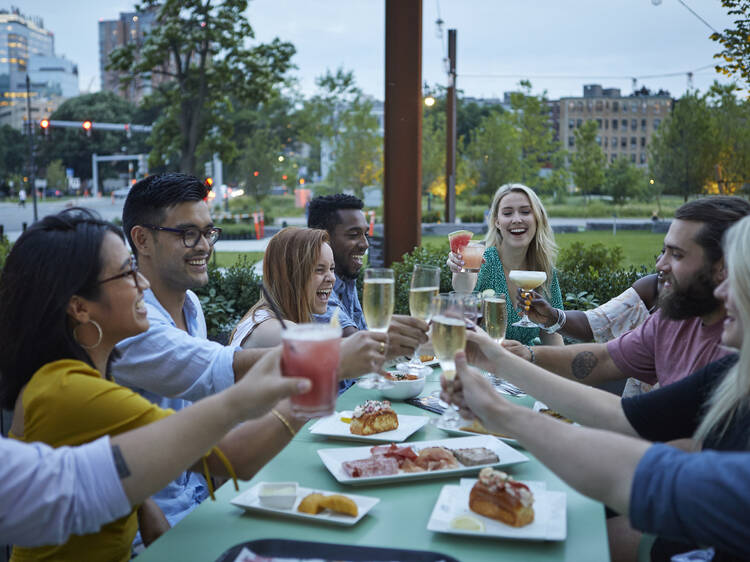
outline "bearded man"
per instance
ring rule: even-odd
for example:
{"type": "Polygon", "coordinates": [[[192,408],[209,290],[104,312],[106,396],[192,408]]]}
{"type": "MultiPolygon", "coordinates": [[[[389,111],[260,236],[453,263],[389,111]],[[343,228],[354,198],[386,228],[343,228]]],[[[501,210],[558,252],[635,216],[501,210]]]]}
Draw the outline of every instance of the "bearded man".
{"type": "Polygon", "coordinates": [[[714,289],[724,280],[726,273],[721,243],[724,232],[737,221],[750,213],[750,203],[742,198],[731,196],[712,196],[691,201],[679,207],[665,237],[663,250],[656,265],[664,283],[659,295],[659,310],[638,327],[607,343],[560,346],[535,346],[533,353],[525,346],[509,341],[506,345],[511,351],[559,375],[591,385],[632,377],[650,384],[669,385],[729,353],[721,344],[722,325],[726,314],[723,304],[713,296],[714,289]]]}

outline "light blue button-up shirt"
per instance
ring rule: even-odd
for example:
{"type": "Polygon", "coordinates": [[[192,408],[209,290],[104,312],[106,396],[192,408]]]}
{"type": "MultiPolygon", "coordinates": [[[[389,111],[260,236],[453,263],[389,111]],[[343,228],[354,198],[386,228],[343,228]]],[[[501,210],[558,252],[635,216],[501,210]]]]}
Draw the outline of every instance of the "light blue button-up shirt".
{"type": "Polygon", "coordinates": [[[132,509],[122,487],[114,464],[109,437],[105,436],[93,442],[75,448],[65,447],[54,449],[42,443],[28,444],[0,437],[0,503],[0,537],[3,542],[30,547],[64,542],[71,534],[84,534],[97,532],[102,525],[128,514],[132,509]]]}
{"type": "MultiPolygon", "coordinates": [[[[148,312],[149,328],[146,332],[120,342],[116,347],[116,355],[109,369],[117,382],[131,388],[160,407],[179,410],[202,398],[224,390],[234,383],[233,358],[238,347],[225,346],[208,340],[205,319],[197,296],[191,291],[187,291],[183,311],[187,332],[178,328],[172,318],[157,299],[151,290],[145,290],[144,299],[148,312]]],[[[153,497],[173,526],[209,495],[204,477],[188,470],[153,497]]]]}

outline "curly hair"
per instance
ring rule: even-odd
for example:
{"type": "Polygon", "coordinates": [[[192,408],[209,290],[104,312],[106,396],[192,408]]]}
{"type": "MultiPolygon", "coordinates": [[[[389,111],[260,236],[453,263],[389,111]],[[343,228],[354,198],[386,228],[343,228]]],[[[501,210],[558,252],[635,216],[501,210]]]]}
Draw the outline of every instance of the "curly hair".
{"type": "Polygon", "coordinates": [[[363,201],[352,195],[339,193],[333,195],[316,197],[310,201],[308,212],[308,227],[325,230],[332,234],[337,225],[341,223],[338,210],[362,210],[364,206],[363,201]]]}

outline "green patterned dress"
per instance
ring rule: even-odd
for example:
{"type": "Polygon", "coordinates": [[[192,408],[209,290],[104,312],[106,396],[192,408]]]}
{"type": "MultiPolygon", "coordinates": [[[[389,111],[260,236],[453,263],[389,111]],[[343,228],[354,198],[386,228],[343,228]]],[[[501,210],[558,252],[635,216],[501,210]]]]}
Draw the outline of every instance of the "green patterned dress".
{"type": "MultiPolygon", "coordinates": [[[[485,250],[484,255],[485,262],[480,269],[475,290],[479,292],[492,288],[496,293],[505,293],[508,322],[506,333],[506,339],[516,340],[527,345],[532,345],[535,338],[540,336],[540,328],[523,328],[511,325],[521,319],[513,305],[516,300],[515,296],[508,295],[508,287],[502,264],[496,248],[494,246],[485,250]]],[[[556,272],[554,270],[550,286],[551,294],[545,294],[545,297],[553,307],[562,309],[563,305],[561,292],[556,272]]]]}

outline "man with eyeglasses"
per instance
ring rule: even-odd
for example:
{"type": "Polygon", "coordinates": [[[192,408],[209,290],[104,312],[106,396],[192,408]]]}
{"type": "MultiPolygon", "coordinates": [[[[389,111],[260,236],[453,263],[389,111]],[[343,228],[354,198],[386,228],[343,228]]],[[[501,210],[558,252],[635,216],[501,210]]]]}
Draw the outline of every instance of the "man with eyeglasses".
{"type": "MultiPolygon", "coordinates": [[[[207,264],[221,229],[214,226],[206,200],[208,189],[197,178],[183,174],[170,173],[146,177],[131,188],[123,208],[123,229],[137,261],[138,268],[151,285],[144,293],[150,327],[148,331],[117,344],[110,370],[116,381],[133,389],[161,407],[179,410],[195,401],[223,390],[242,377],[267,350],[243,350],[239,347],[225,346],[208,340],[205,320],[198,297],[191,291],[208,283],[207,264]]],[[[247,422],[249,439],[243,448],[250,462],[259,469],[288,443],[292,435],[305,421],[293,418],[287,401],[282,401],[273,412],[260,419],[247,422]]],[[[187,472],[153,497],[172,526],[208,496],[206,483],[202,476],[187,472]]],[[[157,512],[150,528],[156,537],[169,526],[157,512]]],[[[140,535],[136,539],[135,548],[139,548],[140,535]]]]}

